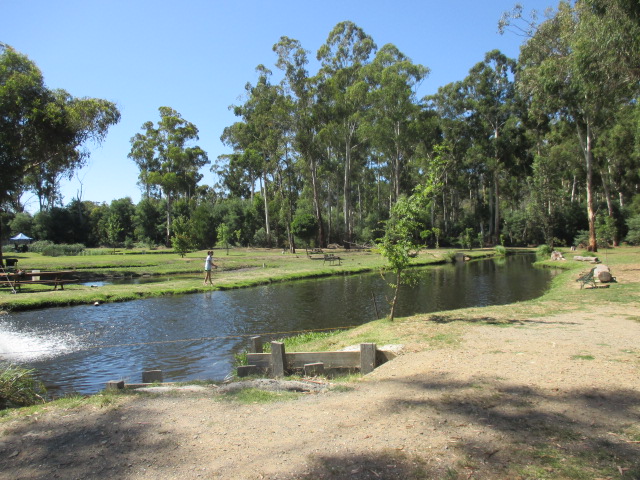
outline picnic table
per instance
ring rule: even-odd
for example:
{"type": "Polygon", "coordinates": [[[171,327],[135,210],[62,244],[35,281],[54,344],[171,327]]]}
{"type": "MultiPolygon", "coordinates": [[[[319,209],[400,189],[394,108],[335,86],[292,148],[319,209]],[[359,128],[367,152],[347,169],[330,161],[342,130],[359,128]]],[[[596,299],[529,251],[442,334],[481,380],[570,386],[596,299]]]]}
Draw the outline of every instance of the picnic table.
{"type": "Polygon", "coordinates": [[[64,284],[78,282],[77,278],[70,277],[71,274],[76,273],[72,270],[48,271],[31,270],[30,272],[23,271],[7,272],[0,277],[0,286],[8,286],[15,290],[20,291],[21,285],[36,284],[48,285],[53,286],[55,291],[59,288],[64,291],[64,284]]]}

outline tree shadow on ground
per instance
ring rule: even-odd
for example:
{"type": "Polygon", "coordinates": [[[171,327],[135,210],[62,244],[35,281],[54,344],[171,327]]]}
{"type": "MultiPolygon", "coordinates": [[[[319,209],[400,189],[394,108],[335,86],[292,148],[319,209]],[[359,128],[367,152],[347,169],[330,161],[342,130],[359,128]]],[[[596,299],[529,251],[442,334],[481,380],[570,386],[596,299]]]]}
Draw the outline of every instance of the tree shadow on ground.
{"type": "Polygon", "coordinates": [[[421,412],[426,418],[435,412],[462,426],[473,425],[485,433],[472,435],[468,429],[461,428],[455,435],[461,439],[455,445],[456,450],[478,471],[491,472],[511,472],[504,476],[496,474],[494,478],[514,478],[511,466],[520,464],[526,458],[525,478],[602,478],[640,479],[640,444],[637,440],[640,435],[640,390],[601,390],[596,388],[565,390],[546,390],[522,384],[506,384],[491,378],[475,378],[472,383],[441,381],[420,382],[427,395],[418,399],[391,398],[386,407],[387,412],[421,412]]]}
{"type": "Polygon", "coordinates": [[[546,320],[520,319],[506,319],[484,316],[467,318],[442,315],[429,315],[425,321],[441,324],[446,324],[456,322],[463,322],[472,324],[495,325],[501,326],[510,325],[525,325],[538,324],[561,325],[575,325],[579,324],[578,322],[558,321],[551,322],[546,320]]]}
{"type": "Polygon", "coordinates": [[[456,478],[448,476],[450,472],[447,467],[431,465],[419,456],[411,456],[399,451],[384,451],[376,454],[360,455],[343,455],[314,457],[310,468],[304,472],[299,472],[292,476],[284,478],[299,480],[337,480],[341,479],[358,480],[398,480],[456,478]]]}
{"type": "Polygon", "coordinates": [[[62,422],[56,417],[45,420],[34,418],[33,422],[21,422],[15,427],[7,429],[0,444],[0,472],[14,480],[94,478],[127,478],[138,467],[144,465],[145,452],[152,452],[156,455],[163,450],[170,451],[176,449],[176,444],[167,436],[159,436],[157,441],[151,443],[139,440],[150,429],[158,428],[150,424],[128,423],[119,409],[110,409],[106,411],[93,411],[88,414],[85,408],[75,411],[71,408],[66,415],[73,419],[62,422]]]}
{"type": "Polygon", "coordinates": [[[294,479],[401,479],[405,480],[424,479],[520,479],[615,478],[623,480],[640,480],[640,392],[635,390],[602,390],[595,388],[567,390],[554,389],[548,390],[525,384],[504,383],[491,378],[475,378],[468,383],[443,378],[429,381],[411,380],[388,380],[398,384],[397,394],[386,401],[372,418],[398,418],[397,428],[404,429],[407,423],[426,425],[419,434],[428,435],[429,430],[440,430],[441,443],[414,453],[384,448],[369,454],[340,454],[311,458],[311,467],[288,478],[294,479]]]}

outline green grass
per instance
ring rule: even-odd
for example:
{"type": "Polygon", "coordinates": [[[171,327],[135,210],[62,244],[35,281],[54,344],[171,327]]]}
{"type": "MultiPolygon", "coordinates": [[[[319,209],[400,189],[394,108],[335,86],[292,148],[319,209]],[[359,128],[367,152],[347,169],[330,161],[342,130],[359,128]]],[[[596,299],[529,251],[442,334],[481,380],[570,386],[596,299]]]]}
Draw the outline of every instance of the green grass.
{"type": "Polygon", "coordinates": [[[8,408],[28,406],[45,402],[46,390],[43,384],[36,379],[34,370],[27,369],[13,365],[7,365],[0,368],[0,410],[8,408]]]}
{"type": "Polygon", "coordinates": [[[572,359],[577,360],[594,360],[595,358],[594,356],[586,354],[582,354],[580,355],[574,355],[570,358],[572,359]]]}
{"type": "MultiPolygon", "coordinates": [[[[74,270],[73,275],[88,281],[113,277],[162,276],[165,281],[132,285],[107,285],[96,288],[76,284],[66,285],[63,292],[44,285],[23,285],[20,293],[12,294],[9,288],[0,288],[0,310],[24,310],[60,306],[127,301],[157,296],[189,294],[217,290],[224,290],[311,278],[378,271],[384,266],[384,259],[378,254],[366,252],[339,251],[343,261],[341,266],[330,266],[308,258],[302,249],[299,253],[282,255],[281,250],[249,249],[233,249],[228,256],[224,251],[216,251],[215,262],[221,267],[213,272],[214,286],[203,286],[203,264],[206,252],[191,252],[183,258],[173,253],[159,253],[49,257],[34,253],[10,255],[19,258],[18,267],[25,270],[74,270]]],[[[422,253],[412,262],[417,266],[446,262],[444,251],[436,253],[422,253]]]]}
{"type": "Polygon", "coordinates": [[[218,398],[222,401],[231,401],[243,404],[262,404],[296,400],[301,394],[287,391],[278,392],[266,391],[254,388],[247,388],[236,391],[225,393],[218,398]]]}

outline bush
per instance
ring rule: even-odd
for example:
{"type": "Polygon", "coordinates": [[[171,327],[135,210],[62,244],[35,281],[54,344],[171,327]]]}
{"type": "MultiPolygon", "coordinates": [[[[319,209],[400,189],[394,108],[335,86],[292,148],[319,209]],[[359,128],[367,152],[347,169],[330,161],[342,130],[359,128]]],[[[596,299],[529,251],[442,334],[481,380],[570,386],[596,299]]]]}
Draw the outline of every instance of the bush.
{"type": "Polygon", "coordinates": [[[633,245],[640,245],[640,214],[632,217],[627,220],[628,232],[626,238],[625,236],[626,241],[633,245]]]}
{"type": "Polygon", "coordinates": [[[587,230],[580,230],[574,238],[574,245],[578,246],[581,245],[585,246],[589,245],[589,231],[587,230]]]}
{"type": "Polygon", "coordinates": [[[549,259],[552,252],[551,246],[544,244],[540,245],[539,245],[536,251],[536,256],[541,259],[549,259]]]}
{"type": "Polygon", "coordinates": [[[0,372],[0,409],[28,406],[44,402],[45,389],[43,384],[34,377],[34,370],[25,369],[17,366],[9,365],[0,372]]]}
{"type": "Polygon", "coordinates": [[[82,244],[59,244],[61,245],[50,244],[42,249],[41,254],[45,256],[50,256],[54,257],[61,256],[76,256],[82,254],[86,247],[82,244]]]}
{"type": "Polygon", "coordinates": [[[506,256],[506,248],[502,245],[498,245],[494,247],[494,249],[499,256],[506,256]]]}
{"type": "Polygon", "coordinates": [[[45,248],[49,247],[54,245],[54,243],[50,241],[46,240],[42,240],[34,242],[29,246],[30,251],[36,253],[42,253],[45,248]]]}

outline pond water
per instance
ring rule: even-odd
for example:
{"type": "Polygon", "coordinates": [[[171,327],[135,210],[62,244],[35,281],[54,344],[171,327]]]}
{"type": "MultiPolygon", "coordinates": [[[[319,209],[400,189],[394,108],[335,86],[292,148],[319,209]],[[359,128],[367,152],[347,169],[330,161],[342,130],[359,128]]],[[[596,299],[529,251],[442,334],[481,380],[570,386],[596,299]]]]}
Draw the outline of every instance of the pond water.
{"type": "MultiPolygon", "coordinates": [[[[37,370],[41,378],[53,393],[75,392],[91,394],[102,389],[107,381],[124,379],[130,383],[140,383],[143,370],[162,369],[165,381],[181,381],[199,379],[221,380],[232,371],[233,357],[248,347],[251,336],[262,335],[267,342],[305,330],[356,326],[376,319],[374,299],[380,316],[388,315],[391,290],[379,274],[359,275],[308,280],[236,290],[148,299],[122,303],[49,309],[0,315],[0,359],[37,370]]],[[[537,297],[545,291],[554,271],[532,267],[533,256],[519,255],[506,258],[424,268],[419,270],[420,282],[415,288],[402,288],[397,317],[474,306],[505,304],[537,297]]]]}

